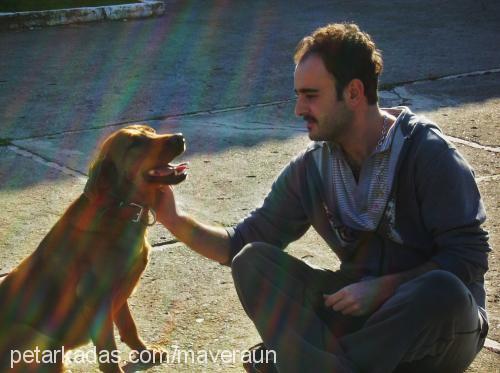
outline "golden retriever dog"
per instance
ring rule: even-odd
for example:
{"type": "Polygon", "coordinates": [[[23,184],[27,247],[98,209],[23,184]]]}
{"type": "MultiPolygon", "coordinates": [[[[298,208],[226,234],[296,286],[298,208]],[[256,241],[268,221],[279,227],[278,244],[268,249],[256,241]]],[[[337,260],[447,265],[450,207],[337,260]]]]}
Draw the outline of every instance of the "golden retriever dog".
{"type": "Polygon", "coordinates": [[[114,324],[118,329],[121,339],[133,350],[161,355],[162,350],[148,348],[138,334],[127,300],[136,286],[147,264],[150,246],[146,238],[146,228],[155,221],[153,207],[160,185],[177,184],[187,177],[187,164],[174,165],[169,163],[186,149],[182,134],[157,134],[151,127],[144,125],[132,125],[114,132],[104,142],[89,171],[89,178],[84,191],[70,206],[33,253],[12,270],[0,284],[0,371],[37,372],[59,372],[63,370],[63,352],[93,341],[102,372],[123,372],[116,358],[117,349],[114,337],[114,324]],[[162,169],[162,178],[153,176],[157,169],[162,169]]]}

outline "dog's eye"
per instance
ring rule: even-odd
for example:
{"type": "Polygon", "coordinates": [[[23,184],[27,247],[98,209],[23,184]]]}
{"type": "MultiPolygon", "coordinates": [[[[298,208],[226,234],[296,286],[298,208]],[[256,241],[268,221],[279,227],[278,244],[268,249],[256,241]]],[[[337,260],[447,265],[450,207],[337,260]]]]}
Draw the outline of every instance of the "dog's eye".
{"type": "Polygon", "coordinates": [[[132,142],[127,148],[126,150],[128,153],[128,151],[143,147],[147,146],[149,143],[150,142],[148,138],[135,138],[132,142]]]}

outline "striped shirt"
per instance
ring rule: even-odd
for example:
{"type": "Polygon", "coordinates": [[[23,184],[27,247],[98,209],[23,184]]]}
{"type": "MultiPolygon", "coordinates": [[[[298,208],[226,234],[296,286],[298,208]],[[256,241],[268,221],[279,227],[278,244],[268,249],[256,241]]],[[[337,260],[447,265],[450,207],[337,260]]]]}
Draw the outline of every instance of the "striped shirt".
{"type": "Polygon", "coordinates": [[[326,173],[323,179],[327,184],[328,196],[327,204],[329,209],[337,216],[344,225],[352,229],[364,231],[375,231],[386,206],[390,194],[396,166],[404,138],[398,126],[401,115],[400,115],[389,129],[383,141],[362,164],[358,182],[357,182],[341,148],[337,144],[330,143],[330,167],[325,168],[326,173]]]}

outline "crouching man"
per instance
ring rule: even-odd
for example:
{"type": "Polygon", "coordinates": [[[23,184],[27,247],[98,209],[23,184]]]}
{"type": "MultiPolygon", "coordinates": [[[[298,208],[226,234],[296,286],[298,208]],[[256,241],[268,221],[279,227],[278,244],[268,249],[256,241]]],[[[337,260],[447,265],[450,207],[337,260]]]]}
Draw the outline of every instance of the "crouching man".
{"type": "Polygon", "coordinates": [[[292,160],[278,176],[262,205],[234,227],[225,229],[202,224],[177,208],[171,187],[165,189],[158,207],[158,219],[179,239],[204,256],[231,266],[236,289],[244,309],[255,325],[264,342],[259,348],[276,350],[277,365],[246,366],[247,371],[312,372],[460,372],[467,368],[483,345],[487,327],[485,304],[484,274],[487,270],[488,236],[481,226],[486,217],[472,169],[436,125],[415,115],[406,107],[378,108],[378,79],[382,69],[382,58],[370,36],[353,24],[330,24],[305,37],[296,48],[294,83],[297,97],[295,113],[304,119],[312,143],[292,160]],[[340,269],[336,271],[312,267],[283,251],[289,243],[300,238],[312,226],[341,261],[340,269]]]}

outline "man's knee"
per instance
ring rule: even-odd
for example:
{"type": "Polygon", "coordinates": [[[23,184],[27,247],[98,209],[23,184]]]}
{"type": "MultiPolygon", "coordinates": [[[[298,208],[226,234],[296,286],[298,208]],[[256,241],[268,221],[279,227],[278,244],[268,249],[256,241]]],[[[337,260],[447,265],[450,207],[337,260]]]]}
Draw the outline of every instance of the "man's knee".
{"type": "Polygon", "coordinates": [[[235,283],[241,282],[242,279],[252,275],[252,273],[258,273],[260,268],[266,266],[266,258],[273,253],[270,252],[280,249],[265,243],[257,242],[246,244],[243,248],[232,260],[231,265],[232,273],[235,283]]]}
{"type": "Polygon", "coordinates": [[[261,242],[254,242],[246,245],[243,248],[233,259],[231,263],[231,266],[233,273],[243,271],[247,269],[252,266],[259,266],[269,255],[273,255],[273,251],[281,251],[281,250],[271,245],[261,242]]]}
{"type": "Polygon", "coordinates": [[[421,309],[425,309],[432,310],[432,314],[438,315],[440,314],[446,317],[452,317],[454,313],[469,309],[473,302],[472,296],[460,279],[450,272],[442,270],[434,270],[422,275],[413,281],[413,284],[409,283],[410,286],[414,287],[413,296],[416,305],[421,309]]]}
{"type": "Polygon", "coordinates": [[[255,313],[260,308],[256,303],[262,296],[262,290],[270,280],[269,277],[273,275],[272,266],[272,259],[273,255],[280,255],[274,251],[280,251],[278,248],[264,243],[257,242],[246,245],[233,259],[231,263],[232,275],[235,287],[242,304],[250,318],[254,319],[255,313]]]}

